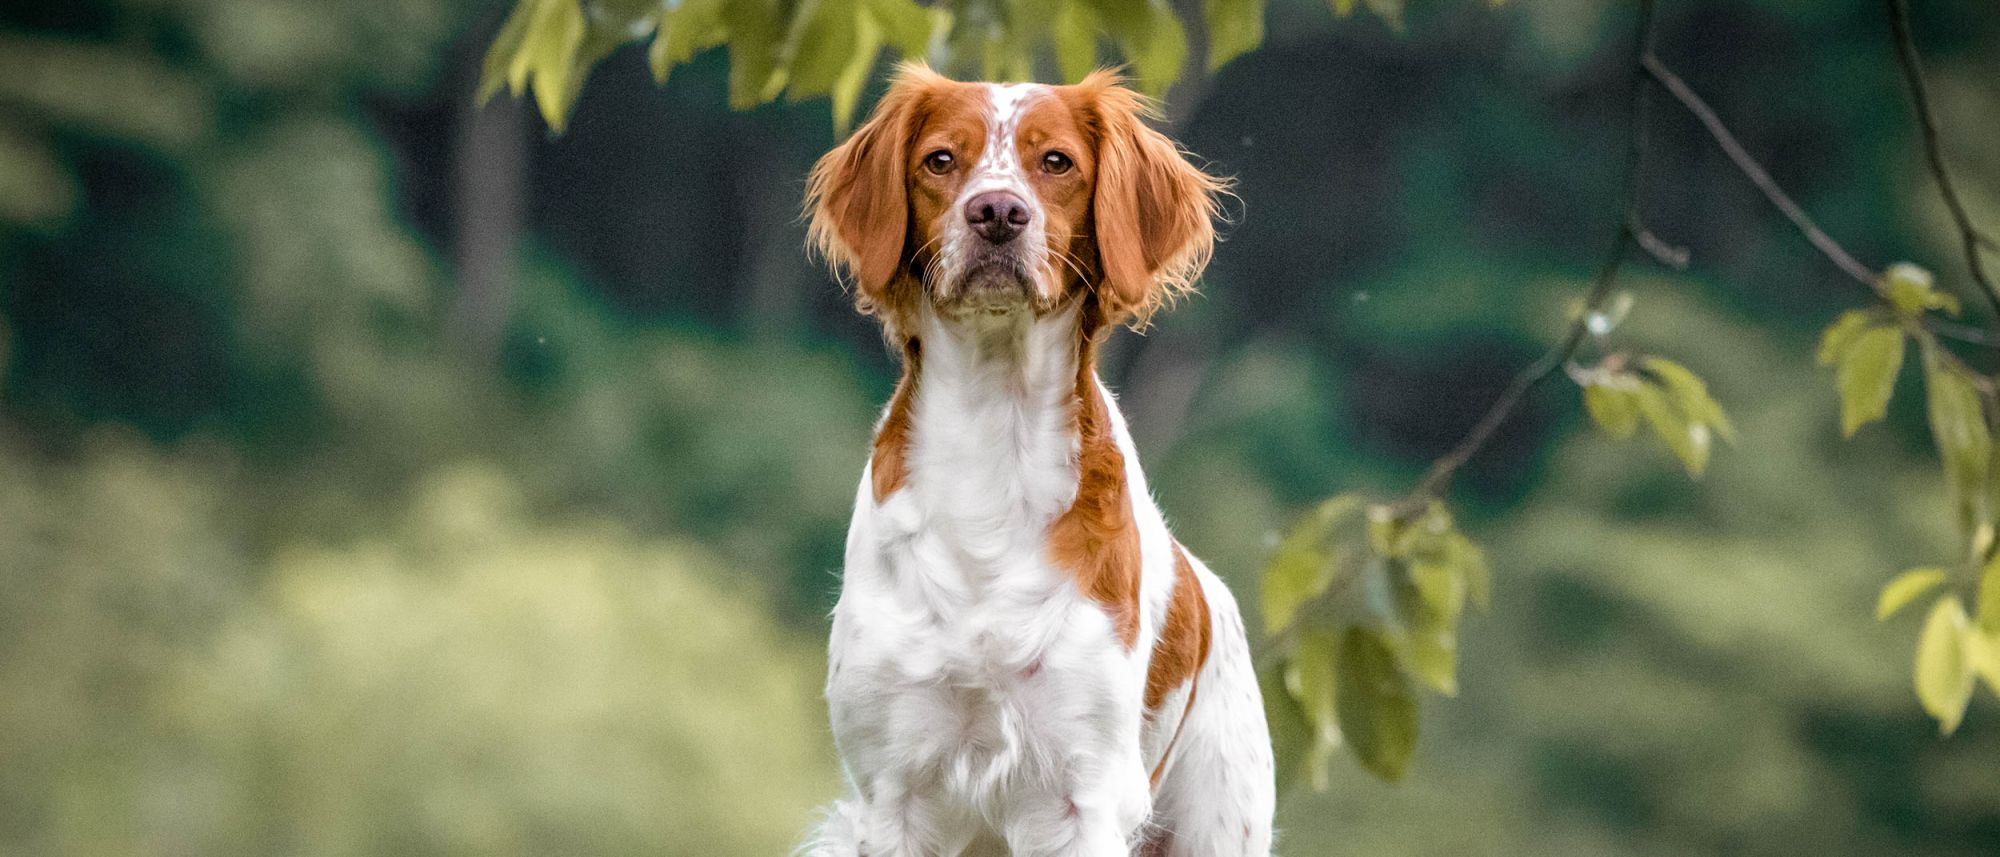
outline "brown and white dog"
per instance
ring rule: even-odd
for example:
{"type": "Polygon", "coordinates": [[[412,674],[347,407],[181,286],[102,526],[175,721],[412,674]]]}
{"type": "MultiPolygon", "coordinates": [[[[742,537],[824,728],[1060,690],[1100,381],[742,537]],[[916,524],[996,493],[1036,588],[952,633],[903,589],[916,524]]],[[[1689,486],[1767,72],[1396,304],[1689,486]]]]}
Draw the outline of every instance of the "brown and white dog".
{"type": "Polygon", "coordinates": [[[1117,325],[1142,319],[1190,284],[1211,253],[1219,181],[1191,165],[1172,141],[1143,124],[1144,101],[1105,72],[1072,86],[953,82],[919,66],[905,66],[867,123],[814,167],[808,197],[813,243],[853,280],[862,309],[882,320],[904,372],[883,417],[858,491],[832,630],[827,690],[832,726],[853,794],[835,805],[804,850],[814,857],[934,857],[964,854],[1226,857],[1269,855],[1275,782],[1268,734],[1239,610],[1222,582],[1172,538],[1150,495],[1121,415],[1095,371],[1097,347],[1117,325]]]}

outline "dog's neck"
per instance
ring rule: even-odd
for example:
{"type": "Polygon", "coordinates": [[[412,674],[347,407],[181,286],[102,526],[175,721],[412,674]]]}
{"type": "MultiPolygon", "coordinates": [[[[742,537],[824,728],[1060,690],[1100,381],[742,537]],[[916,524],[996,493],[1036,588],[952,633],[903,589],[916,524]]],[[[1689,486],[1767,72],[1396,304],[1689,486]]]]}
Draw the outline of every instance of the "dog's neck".
{"type": "Polygon", "coordinates": [[[1021,548],[1037,548],[1051,522],[1070,508],[1078,492],[1080,439],[1086,422],[1079,413],[1085,399],[1101,397],[1095,375],[1095,343],[1082,306],[1074,305],[1046,314],[1023,312],[946,318],[927,307],[916,314],[914,334],[905,348],[904,375],[876,441],[876,489],[878,502],[898,490],[914,491],[929,524],[948,529],[956,546],[973,560],[994,560],[1021,548]]]}

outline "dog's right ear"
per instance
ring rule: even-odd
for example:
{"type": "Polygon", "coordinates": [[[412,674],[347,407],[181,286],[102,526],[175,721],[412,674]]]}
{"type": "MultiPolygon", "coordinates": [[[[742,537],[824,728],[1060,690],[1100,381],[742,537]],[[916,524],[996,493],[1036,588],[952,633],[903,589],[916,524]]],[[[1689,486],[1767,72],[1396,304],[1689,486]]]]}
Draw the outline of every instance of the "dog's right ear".
{"type": "Polygon", "coordinates": [[[922,65],[904,65],[869,119],[844,143],[822,157],[811,171],[806,199],[811,244],[854,282],[865,310],[884,305],[887,291],[903,263],[909,216],[906,175],[911,140],[925,92],[939,77],[922,65]]]}

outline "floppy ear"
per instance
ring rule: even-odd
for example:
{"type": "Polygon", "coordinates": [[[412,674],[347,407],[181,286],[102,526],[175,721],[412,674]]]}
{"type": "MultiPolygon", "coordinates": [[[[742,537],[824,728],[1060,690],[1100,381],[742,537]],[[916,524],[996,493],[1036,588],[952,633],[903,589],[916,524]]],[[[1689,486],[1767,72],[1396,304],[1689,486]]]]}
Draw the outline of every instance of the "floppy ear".
{"type": "Polygon", "coordinates": [[[884,304],[886,291],[902,266],[909,216],[906,185],[906,164],[917,104],[927,69],[906,66],[868,120],[847,141],[822,157],[813,168],[808,183],[809,240],[829,261],[846,272],[857,286],[863,306],[884,304]]]}
{"type": "Polygon", "coordinates": [[[1141,326],[1155,309],[1190,288],[1211,256],[1215,239],[1213,219],[1218,213],[1217,196],[1227,183],[1194,167],[1171,140],[1141,121],[1151,113],[1141,97],[1101,71],[1087,78],[1081,86],[1093,89],[1098,142],[1098,173],[1093,205],[1094,228],[1103,277],[1098,293],[1109,317],[1128,317],[1141,326]]]}

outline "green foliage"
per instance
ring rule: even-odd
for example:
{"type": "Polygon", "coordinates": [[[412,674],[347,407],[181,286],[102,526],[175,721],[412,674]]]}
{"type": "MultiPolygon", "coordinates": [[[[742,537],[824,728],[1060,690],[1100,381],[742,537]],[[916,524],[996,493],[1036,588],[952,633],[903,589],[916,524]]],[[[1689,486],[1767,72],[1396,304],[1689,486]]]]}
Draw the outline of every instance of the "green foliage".
{"type": "MultiPolygon", "coordinates": [[[[649,40],[648,56],[655,78],[663,83],[672,71],[706,49],[723,46],[730,54],[729,102],[739,111],[783,97],[793,101],[830,96],[836,128],[850,127],[860,95],[885,47],[892,57],[925,61],[951,74],[989,79],[1033,80],[1051,64],[1061,80],[1072,83],[1105,63],[1104,44],[1117,49],[1108,57],[1124,64],[1141,90],[1158,97],[1183,75],[1189,50],[1187,26],[1165,0],[952,0],[933,4],[899,0],[518,0],[487,54],[478,96],[485,100],[504,87],[516,98],[532,89],[537,107],[551,129],[561,133],[590,69],[623,43],[649,40]]],[[[1262,44],[1266,0],[1201,0],[1200,12],[1207,37],[1207,73],[1262,44]]],[[[1403,28],[1403,0],[1365,0],[1361,5],[1396,31],[1403,28]]],[[[1330,0],[1334,13],[1345,18],[1356,10],[1356,0],[1330,0]]]]}
{"type": "MultiPolygon", "coordinates": [[[[1297,713],[1302,715],[1307,739],[1301,747],[1282,745],[1288,751],[1286,758],[1308,757],[1308,774],[1313,788],[1322,790],[1330,786],[1329,764],[1333,751],[1339,747],[1342,740],[1335,685],[1340,639],[1329,629],[1309,628],[1300,633],[1291,658],[1284,665],[1284,693],[1272,698],[1270,704],[1285,707],[1290,714],[1289,706],[1296,702],[1297,713]]],[[[1291,718],[1276,718],[1287,722],[1291,718]]]]}
{"type": "MultiPolygon", "coordinates": [[[[1913,676],[1917,696],[1924,710],[1937,721],[1941,734],[1952,735],[1962,721],[1978,681],[1983,680],[1996,695],[2000,695],[2000,602],[1995,590],[2000,587],[2000,555],[1986,562],[1976,583],[1979,598],[1976,619],[1967,613],[1964,600],[1949,589],[1934,599],[1917,638],[1913,676]]],[[[1886,618],[1911,603],[1951,584],[1952,572],[1942,568],[1923,568],[1903,572],[1882,588],[1877,612],[1878,618],[1886,618]]]]}
{"type": "Polygon", "coordinates": [[[1992,445],[1984,408],[1973,378],[1955,361],[1950,360],[1935,342],[1926,342],[1922,347],[1927,393],[1927,413],[1935,444],[1942,462],[1948,490],[1961,530],[1971,533],[1990,521],[1987,484],[1992,445]]]}
{"type": "Polygon", "coordinates": [[[1955,527],[1966,550],[1959,566],[1919,568],[1904,572],[1883,586],[1877,600],[1877,618],[1886,618],[1925,595],[1944,590],[1934,601],[1917,639],[1914,678],[1918,700],[1946,736],[1955,732],[1971,699],[1976,679],[1983,675],[1998,694],[2000,638],[1989,629],[2000,626],[2000,608],[1987,595],[1995,564],[2000,562],[1995,550],[1995,498],[2000,492],[2000,473],[1995,473],[1991,396],[1993,382],[1971,370],[1942,344],[1926,324],[1928,312],[1959,313],[1958,299],[1935,289],[1932,274],[1915,264],[1899,263],[1886,269],[1877,285],[1882,306],[1845,312],[1822,333],[1817,358],[1821,366],[1835,366],[1844,436],[1885,415],[1907,348],[1906,339],[1915,339],[1922,358],[1926,392],[1926,416],[1941,465],[1955,527]],[[1955,591],[1976,586],[1981,594],[1977,624],[1967,615],[1964,600],[1955,591]]]}
{"type": "Polygon", "coordinates": [[[1897,612],[1904,606],[1947,581],[1948,573],[1943,568],[1928,567],[1909,570],[1899,575],[1884,586],[1878,600],[1877,619],[1885,619],[1897,612]]]}
{"type": "Polygon", "coordinates": [[[1733,442],[1736,434],[1732,423],[1698,376],[1676,362],[1655,356],[1643,357],[1634,362],[1619,354],[1590,369],[1571,370],[1583,391],[1585,410],[1602,431],[1617,440],[1631,437],[1642,418],[1661,442],[1675,455],[1690,476],[1699,477],[1707,468],[1715,438],[1733,442]]]}
{"type": "Polygon", "coordinates": [[[207,854],[268,853],[232,831],[276,827],[269,818],[297,817],[295,854],[338,854],[357,832],[428,845],[429,853],[539,854],[561,844],[564,853],[782,853],[835,783],[817,695],[821,666],[811,639],[772,628],[760,598],[734,584],[705,550],[684,542],[642,537],[607,519],[537,520],[514,478],[489,464],[444,466],[420,482],[403,524],[384,536],[339,546],[287,545],[253,595],[217,631],[212,649],[175,668],[166,699],[187,717],[188,750],[210,767],[201,775],[229,785],[206,797],[182,836],[207,854]],[[274,794],[261,802],[245,792],[253,784],[274,794]],[[280,760],[261,757],[265,747],[287,748],[280,760]]]}
{"type": "MultiPolygon", "coordinates": [[[[1618,329],[1631,351],[1658,352],[1699,342],[1683,362],[1726,396],[1740,449],[1691,484],[1675,460],[1589,430],[1571,433],[1540,467],[1525,495],[1493,501],[1470,480],[1454,508],[1502,572],[1491,612],[1462,623],[1460,696],[1422,706],[1421,746],[1400,783],[1386,787],[1357,765],[1336,765],[1327,793],[1298,789],[1282,802],[1287,854],[1665,854],[1719,850],[1742,855],[1982,853],[1990,839],[1979,834],[1946,844],[1925,820],[1909,833],[1883,821],[1912,810],[1912,795],[1979,795],[1958,809],[1984,818],[1994,792],[1989,760],[2000,748],[1983,688],[1949,747],[1935,746],[1929,720],[1911,698],[1910,620],[1868,622],[1879,582],[1869,573],[1949,536],[1949,518],[1931,469],[1888,432],[1866,433],[1848,445],[1828,443],[1828,394],[1796,340],[1739,317],[1736,298],[1705,299],[1695,276],[1636,278],[1647,308],[1618,329]]],[[[1463,317],[1532,336],[1560,312],[1574,282],[1555,278],[1540,289],[1494,294],[1487,276],[1472,273],[1463,317]]],[[[1369,309],[1445,312],[1437,292],[1454,284],[1431,275],[1405,293],[1373,284],[1369,309]]],[[[1391,485],[1403,474],[1363,472],[1351,479],[1391,485]]],[[[1191,489],[1161,487],[1170,505],[1191,489]]]]}
{"type": "Polygon", "coordinates": [[[1822,364],[1836,366],[1836,384],[1841,400],[1841,426],[1843,434],[1851,437],[1860,427],[1885,415],[1906,351],[1903,331],[1896,324],[1874,323],[1854,329],[1851,334],[1837,322],[1822,339],[1820,350],[1822,364]]]}
{"type": "Polygon", "coordinates": [[[1458,629],[1467,601],[1484,606],[1490,585],[1482,552],[1458,531],[1442,504],[1430,503],[1413,513],[1400,514],[1390,505],[1369,505],[1353,495],[1340,495],[1324,501],[1286,532],[1266,567],[1263,614],[1279,643],[1287,699],[1267,701],[1268,716],[1275,722],[1303,718],[1304,724],[1279,728],[1282,734],[1311,736],[1299,753],[1307,758],[1307,773],[1314,788],[1325,789],[1330,781],[1327,760],[1333,750],[1346,745],[1365,769],[1385,780],[1399,780],[1413,755],[1418,731],[1418,705],[1413,685],[1421,684],[1446,695],[1457,694],[1458,629]]]}
{"type": "Polygon", "coordinates": [[[1289,530],[1266,565],[1261,589],[1264,621],[1273,628],[1290,626],[1300,609],[1326,592],[1345,567],[1358,561],[1356,536],[1365,504],[1358,496],[1340,495],[1325,500],[1289,530]]]}
{"type": "MultiPolygon", "coordinates": [[[[5,592],[37,596],[0,599],[0,756],[1,842],[9,853],[66,853],[85,840],[119,853],[145,853],[165,841],[208,855],[342,855],[364,850],[408,854],[764,854],[782,852],[835,781],[817,699],[820,662],[811,638],[773,627],[762,598],[729,578],[707,550],[684,541],[643,536],[599,516],[537,517],[518,479],[488,463],[445,466],[420,479],[392,530],[341,545],[288,537],[266,555],[246,549],[259,484],[212,446],[160,451],[121,433],[94,433],[71,461],[41,461],[12,438],[0,443],[0,573],[5,592]]],[[[296,488],[286,501],[323,507],[325,486],[296,488]]]]}
{"type": "MultiPolygon", "coordinates": [[[[173,443],[59,410],[51,431],[14,376],[0,418],[0,853],[294,855],[781,854],[837,785],[819,699],[820,634],[794,626],[813,612],[852,497],[854,450],[866,448],[868,382],[842,354],[823,347],[755,348],[708,333],[622,324],[541,253],[521,253],[505,376],[458,353],[442,318],[454,291],[441,250],[410,222],[398,158],[356,91],[392,104],[402,89],[420,90],[465,17],[449,3],[176,0],[120,13],[131,34],[100,44],[0,31],[0,175],[11,167],[3,140],[23,134],[66,178],[111,170],[47,220],[9,220],[0,200],[0,310],[13,311],[36,276],[21,260],[76,254],[90,267],[53,287],[95,308],[131,292],[189,296],[156,324],[167,342],[216,335],[241,374],[217,378],[206,365],[168,370],[170,384],[228,386],[230,400],[173,443]]],[[[140,362],[159,360],[160,340],[109,325],[87,329],[140,362]]],[[[82,399],[77,379],[56,377],[61,392],[82,399]]]]}
{"type": "Polygon", "coordinates": [[[1409,678],[1380,634],[1358,627],[1349,627],[1341,641],[1336,670],[1336,703],[1341,727],[1360,763],[1369,771],[1388,781],[1400,780],[1415,748],[1418,727],[1417,704],[1409,678]]]}
{"type": "Polygon", "coordinates": [[[1961,305],[1956,296],[1937,290],[1931,272],[1913,264],[1905,262],[1892,265],[1882,274],[1882,284],[1886,299],[1899,316],[1916,318],[1928,310],[1941,310],[1954,317],[1960,313],[1961,305]]]}
{"type": "Polygon", "coordinates": [[[1972,695],[1974,678],[1972,662],[1967,649],[1975,642],[1962,604],[1956,596],[1946,596],[1936,601],[1918,640],[1914,672],[1917,695],[1925,710],[1937,720],[1942,734],[1949,735],[1957,729],[1972,695]]]}

